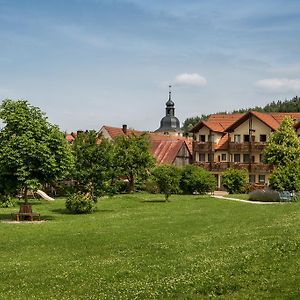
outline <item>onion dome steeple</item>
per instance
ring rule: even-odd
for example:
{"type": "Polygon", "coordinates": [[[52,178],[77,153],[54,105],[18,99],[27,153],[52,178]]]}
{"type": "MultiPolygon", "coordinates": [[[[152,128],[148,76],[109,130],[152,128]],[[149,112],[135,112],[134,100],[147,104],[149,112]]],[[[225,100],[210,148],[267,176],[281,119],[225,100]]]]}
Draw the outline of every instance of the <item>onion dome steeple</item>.
{"type": "Polygon", "coordinates": [[[169,87],[169,95],[168,100],[166,103],[166,113],[165,117],[162,118],[160,124],[160,128],[155,131],[158,132],[162,132],[165,134],[170,134],[176,132],[180,133],[180,124],[179,120],[175,117],[175,105],[173,101],[172,102],[171,91],[171,84],[169,87]]]}

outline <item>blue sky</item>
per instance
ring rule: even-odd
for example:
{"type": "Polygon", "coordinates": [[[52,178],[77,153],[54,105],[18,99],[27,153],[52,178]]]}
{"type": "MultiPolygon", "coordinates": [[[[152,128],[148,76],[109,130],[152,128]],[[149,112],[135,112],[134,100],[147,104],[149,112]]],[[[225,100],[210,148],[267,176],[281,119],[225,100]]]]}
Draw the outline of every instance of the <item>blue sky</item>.
{"type": "Polygon", "coordinates": [[[99,129],[103,124],[120,126],[124,123],[135,129],[155,130],[159,125],[167,98],[169,84],[173,84],[173,99],[176,105],[176,114],[182,122],[187,117],[208,113],[265,104],[273,100],[289,98],[300,94],[300,0],[233,1],[229,0],[159,0],[53,0],[49,1],[33,0],[0,0],[0,98],[26,99],[46,112],[50,121],[60,126],[62,130],[99,129]]]}

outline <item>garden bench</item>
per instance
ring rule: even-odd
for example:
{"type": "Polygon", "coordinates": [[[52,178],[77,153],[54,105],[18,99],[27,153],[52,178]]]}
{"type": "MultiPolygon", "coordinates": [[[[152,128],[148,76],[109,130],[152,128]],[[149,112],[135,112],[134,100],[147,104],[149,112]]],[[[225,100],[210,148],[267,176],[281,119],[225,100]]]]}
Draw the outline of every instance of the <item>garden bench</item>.
{"type": "Polygon", "coordinates": [[[28,219],[29,221],[33,221],[35,216],[36,217],[40,220],[40,214],[38,213],[33,213],[32,210],[32,206],[29,204],[21,204],[20,209],[18,213],[12,213],[12,219],[16,219],[16,221],[19,221],[28,219]]]}
{"type": "Polygon", "coordinates": [[[285,202],[292,201],[294,196],[295,195],[291,192],[287,191],[282,191],[284,192],[279,193],[279,196],[280,200],[285,202]]]}

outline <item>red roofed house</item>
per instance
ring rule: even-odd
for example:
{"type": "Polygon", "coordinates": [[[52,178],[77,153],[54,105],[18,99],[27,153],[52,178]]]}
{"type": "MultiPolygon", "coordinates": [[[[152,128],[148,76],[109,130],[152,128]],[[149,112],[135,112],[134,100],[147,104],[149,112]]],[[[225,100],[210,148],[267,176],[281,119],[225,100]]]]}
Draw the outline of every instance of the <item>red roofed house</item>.
{"type": "Polygon", "coordinates": [[[168,135],[164,135],[156,133],[143,131],[139,131],[128,129],[126,125],[121,128],[108,126],[104,126],[100,129],[99,133],[101,133],[103,137],[112,140],[118,136],[127,136],[133,134],[139,135],[142,134],[148,134],[150,141],[150,148],[149,150],[156,159],[158,165],[167,164],[173,164],[177,166],[184,166],[191,163],[192,159],[192,142],[190,139],[179,136],[168,135]]]}
{"type": "Polygon", "coordinates": [[[190,130],[193,134],[193,162],[213,172],[217,178],[219,189],[221,185],[222,172],[229,168],[247,169],[249,172],[249,182],[263,185],[267,184],[272,168],[270,165],[264,163],[262,152],[271,133],[277,130],[285,116],[291,116],[295,122],[295,128],[300,136],[300,113],[264,113],[252,111],[244,114],[218,114],[212,115],[205,121],[201,121],[190,130]]]}

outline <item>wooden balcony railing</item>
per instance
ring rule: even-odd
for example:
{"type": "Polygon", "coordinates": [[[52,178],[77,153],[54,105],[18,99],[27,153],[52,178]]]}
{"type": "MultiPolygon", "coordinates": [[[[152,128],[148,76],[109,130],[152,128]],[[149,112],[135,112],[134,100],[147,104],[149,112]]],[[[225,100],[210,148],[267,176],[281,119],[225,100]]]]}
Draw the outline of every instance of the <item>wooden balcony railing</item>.
{"type": "Polygon", "coordinates": [[[209,152],[214,150],[214,146],[215,144],[211,142],[200,142],[194,141],[193,143],[193,147],[194,151],[203,152],[209,152]]]}
{"type": "Polygon", "coordinates": [[[229,151],[232,152],[243,152],[241,153],[248,152],[260,152],[264,150],[266,143],[260,142],[243,142],[239,143],[235,142],[230,142],[229,145],[229,151]]]}
{"type": "Polygon", "coordinates": [[[224,162],[210,162],[212,163],[206,162],[195,162],[195,166],[196,165],[210,171],[217,172],[222,172],[230,168],[237,169],[244,169],[250,172],[255,173],[270,173],[273,169],[271,165],[260,163],[244,163],[224,162]]]}

